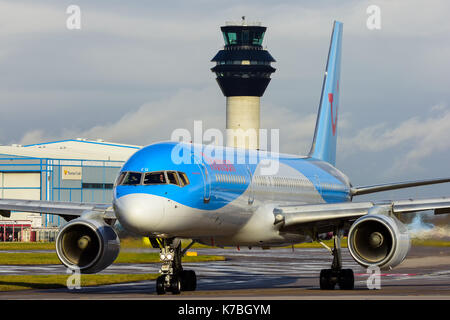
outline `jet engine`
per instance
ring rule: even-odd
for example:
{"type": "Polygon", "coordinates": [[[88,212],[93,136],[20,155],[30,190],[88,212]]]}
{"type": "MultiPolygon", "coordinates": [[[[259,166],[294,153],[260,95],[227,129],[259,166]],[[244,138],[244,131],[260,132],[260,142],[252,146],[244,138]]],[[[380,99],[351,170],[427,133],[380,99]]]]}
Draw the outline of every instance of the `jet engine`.
{"type": "Polygon", "coordinates": [[[120,246],[120,242],[117,234],[111,226],[107,224],[101,219],[89,219],[79,218],[71,221],[62,228],[58,234],[56,241],[56,252],[61,262],[67,267],[74,270],[78,270],[82,273],[95,273],[100,271],[112,264],[119,254],[120,246]]]}
{"type": "Polygon", "coordinates": [[[410,248],[410,241],[407,228],[395,217],[382,214],[368,214],[356,220],[350,228],[348,236],[348,248],[352,257],[354,258],[356,262],[365,267],[372,266],[376,266],[382,269],[390,269],[401,263],[405,258],[410,248]]]}

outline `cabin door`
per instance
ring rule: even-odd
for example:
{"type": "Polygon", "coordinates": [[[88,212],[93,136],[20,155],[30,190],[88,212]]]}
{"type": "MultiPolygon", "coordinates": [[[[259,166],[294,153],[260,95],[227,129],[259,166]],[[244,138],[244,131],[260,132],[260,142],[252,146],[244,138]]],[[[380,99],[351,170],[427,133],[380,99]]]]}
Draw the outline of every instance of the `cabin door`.
{"type": "Polygon", "coordinates": [[[203,181],[204,190],[204,194],[203,199],[204,203],[209,203],[211,196],[211,179],[207,166],[200,160],[196,158],[198,157],[193,156],[194,161],[198,166],[202,175],[203,181]]]}

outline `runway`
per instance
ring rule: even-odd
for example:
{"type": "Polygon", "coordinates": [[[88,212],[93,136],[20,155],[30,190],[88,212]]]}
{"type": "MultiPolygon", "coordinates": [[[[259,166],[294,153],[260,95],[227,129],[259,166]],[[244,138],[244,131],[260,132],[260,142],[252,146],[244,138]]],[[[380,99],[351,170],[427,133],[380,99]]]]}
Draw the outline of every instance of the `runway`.
{"type": "MultiPolygon", "coordinates": [[[[450,248],[426,247],[413,247],[407,259],[398,267],[388,272],[382,271],[380,278],[380,290],[368,290],[368,281],[369,275],[366,270],[355,263],[346,249],[343,249],[343,268],[353,268],[355,275],[355,289],[350,291],[336,289],[325,291],[319,289],[319,274],[321,269],[330,268],[331,256],[325,249],[282,249],[263,250],[258,248],[251,249],[201,249],[195,250],[200,254],[224,255],[227,261],[195,263],[184,263],[183,268],[195,270],[198,279],[197,290],[193,292],[184,292],[177,296],[170,294],[159,296],[155,294],[155,281],[150,281],[93,287],[87,287],[76,290],[65,289],[0,292],[0,299],[202,299],[278,299],[282,300],[293,299],[418,299],[443,299],[450,300],[450,248]]],[[[1,265],[0,270],[1,275],[26,274],[66,274],[66,269],[61,265],[7,266],[1,265]]],[[[158,273],[159,264],[113,264],[100,274],[137,273],[158,273]]]]}

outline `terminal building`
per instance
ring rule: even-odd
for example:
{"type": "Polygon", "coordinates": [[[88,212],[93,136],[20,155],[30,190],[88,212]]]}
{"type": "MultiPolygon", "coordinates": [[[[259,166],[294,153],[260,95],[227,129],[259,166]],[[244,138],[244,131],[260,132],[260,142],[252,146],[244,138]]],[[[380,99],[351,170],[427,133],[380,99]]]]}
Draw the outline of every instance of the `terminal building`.
{"type": "MultiPolygon", "coordinates": [[[[29,145],[23,145],[0,146],[0,198],[98,203],[108,203],[112,201],[112,188],[118,172],[126,160],[141,147],[140,146],[112,143],[101,140],[90,140],[78,138],[78,139],[51,142],[29,145]]],[[[19,212],[12,212],[10,218],[0,217],[0,241],[53,241],[58,229],[65,223],[64,219],[58,216],[42,214],[19,212]]]]}

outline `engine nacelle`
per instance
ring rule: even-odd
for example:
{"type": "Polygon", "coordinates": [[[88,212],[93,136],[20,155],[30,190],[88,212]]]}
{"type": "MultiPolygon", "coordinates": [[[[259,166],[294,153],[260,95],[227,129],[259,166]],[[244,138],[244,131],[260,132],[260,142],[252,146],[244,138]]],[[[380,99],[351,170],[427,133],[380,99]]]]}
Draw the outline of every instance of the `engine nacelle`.
{"type": "Polygon", "coordinates": [[[71,269],[78,270],[82,273],[97,273],[112,264],[119,254],[120,248],[120,241],[116,233],[113,228],[100,219],[89,219],[77,218],[64,226],[58,234],[56,241],[56,252],[61,262],[67,267],[71,269]]]}
{"type": "Polygon", "coordinates": [[[368,214],[356,220],[350,228],[348,236],[348,248],[350,253],[357,263],[365,267],[372,266],[376,266],[382,269],[390,269],[401,263],[405,258],[410,248],[410,240],[407,228],[396,218],[382,214],[368,214]]]}

